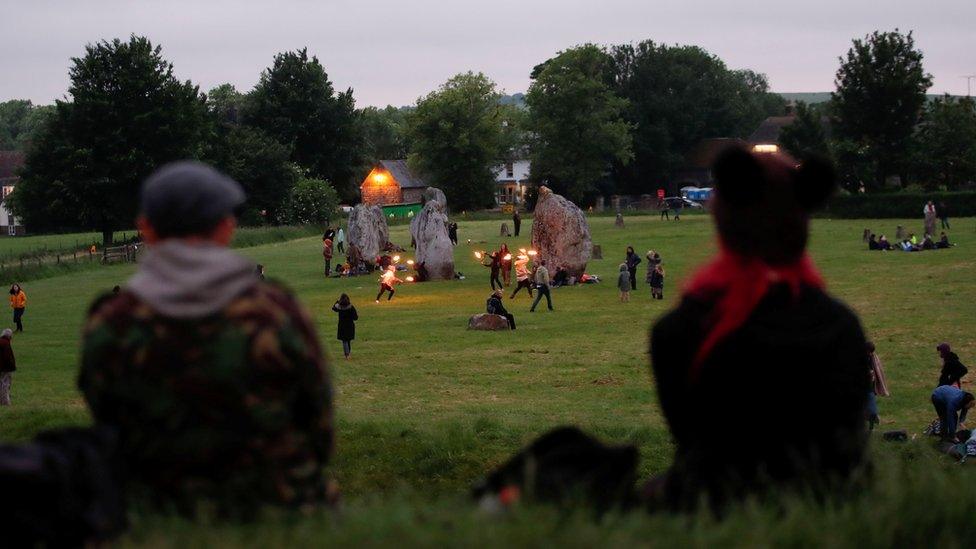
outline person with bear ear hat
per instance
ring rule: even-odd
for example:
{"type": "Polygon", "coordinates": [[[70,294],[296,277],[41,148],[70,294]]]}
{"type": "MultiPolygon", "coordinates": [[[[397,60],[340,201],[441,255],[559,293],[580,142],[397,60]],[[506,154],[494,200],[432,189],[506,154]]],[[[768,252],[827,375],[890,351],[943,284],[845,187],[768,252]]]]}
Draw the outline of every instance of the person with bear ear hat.
{"type": "Polygon", "coordinates": [[[643,495],[649,509],[694,510],[702,499],[718,512],[729,502],[775,486],[814,490],[828,489],[856,478],[865,460],[866,433],[864,415],[869,383],[865,336],[858,319],[850,309],[826,293],[824,282],[806,251],[810,213],[825,202],[835,188],[834,171],[828,162],[814,158],[799,163],[784,154],[758,154],[736,147],[721,153],[714,166],[716,190],[712,211],[719,238],[719,254],[692,277],[678,306],[653,326],[650,341],[652,365],[661,407],[678,449],[671,470],[647,483],[643,495]],[[737,429],[714,429],[718,418],[737,429]]]}

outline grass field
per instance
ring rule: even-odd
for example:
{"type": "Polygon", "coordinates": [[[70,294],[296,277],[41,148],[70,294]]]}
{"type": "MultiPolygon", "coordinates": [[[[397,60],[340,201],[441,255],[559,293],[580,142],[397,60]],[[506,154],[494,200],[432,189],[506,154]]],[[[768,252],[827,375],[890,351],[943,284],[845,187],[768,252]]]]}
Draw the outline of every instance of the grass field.
{"type": "MultiPolygon", "coordinates": [[[[529,297],[505,301],[520,326],[514,333],[467,332],[467,317],[482,310],[489,292],[487,270],[476,263],[472,251],[498,247],[498,221],[461,221],[456,261],[466,280],[401,286],[393,301],[374,305],[375,276],[328,281],[321,276],[319,239],[314,237],[244,249],[242,253],[267,266],[267,274],[293,288],[314,316],[332,361],[337,388],[338,446],[333,473],[343,487],[347,509],[338,517],[324,512],[310,516],[274,515],[252,525],[192,524],[173,518],[136,514],[126,544],[156,546],[389,544],[428,545],[771,545],[970,545],[976,543],[974,473],[935,454],[927,440],[898,445],[874,442],[879,474],[874,487],[844,505],[819,506],[798,498],[781,510],[766,505],[745,505],[722,523],[704,516],[685,518],[632,514],[595,521],[587,515],[564,515],[550,508],[527,507],[500,519],[480,515],[465,495],[476,479],[534,437],[559,424],[575,423],[609,441],[636,443],[640,447],[642,477],[665,470],[673,454],[668,433],[658,409],[646,353],[648,327],[677,300],[681,283],[714,249],[711,225],[706,216],[689,216],[678,223],[636,216],[626,218],[626,229],[615,229],[611,216],[591,219],[595,242],[603,247],[605,259],[592,262],[588,271],[603,276],[604,284],[554,289],[555,312],[529,312],[529,297]],[[626,246],[661,251],[667,270],[665,301],[651,301],[644,283],[628,304],[618,303],[615,277],[626,246]],[[349,293],[360,314],[352,360],[342,360],[331,305],[341,292],[349,293]]],[[[883,431],[902,427],[916,433],[934,416],[927,397],[938,375],[937,342],[951,341],[965,364],[974,362],[976,315],[976,233],[973,219],[954,219],[954,249],[916,254],[867,252],[859,237],[864,226],[891,235],[898,224],[921,229],[921,220],[847,221],[815,220],[810,248],[832,291],[857,311],[885,364],[893,397],[880,400],[883,431]]],[[[81,272],[24,285],[30,300],[23,333],[13,341],[19,364],[12,389],[14,406],[0,410],[0,439],[20,442],[47,428],[90,421],[75,384],[79,329],[88,302],[132,274],[130,265],[81,272]]],[[[391,239],[404,246],[410,242],[405,225],[391,228],[391,239]]],[[[520,239],[506,239],[512,249],[529,244],[528,222],[520,239]]]]}

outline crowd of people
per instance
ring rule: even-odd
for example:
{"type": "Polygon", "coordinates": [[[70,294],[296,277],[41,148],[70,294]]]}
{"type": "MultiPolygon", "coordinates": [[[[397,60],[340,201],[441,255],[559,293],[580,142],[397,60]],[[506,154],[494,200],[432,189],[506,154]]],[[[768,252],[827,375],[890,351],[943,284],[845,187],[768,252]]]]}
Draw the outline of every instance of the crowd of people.
{"type": "Polygon", "coordinates": [[[902,226],[898,226],[896,233],[896,241],[892,244],[885,234],[877,235],[868,229],[864,230],[864,237],[867,242],[869,251],[888,251],[893,250],[911,252],[916,252],[928,250],[947,249],[953,246],[946,232],[950,227],[948,209],[944,201],[936,205],[933,201],[929,201],[923,206],[924,228],[923,236],[920,240],[914,232],[904,233],[902,226]],[[933,238],[936,233],[936,219],[941,221],[941,232],[937,241],[933,238]]]}

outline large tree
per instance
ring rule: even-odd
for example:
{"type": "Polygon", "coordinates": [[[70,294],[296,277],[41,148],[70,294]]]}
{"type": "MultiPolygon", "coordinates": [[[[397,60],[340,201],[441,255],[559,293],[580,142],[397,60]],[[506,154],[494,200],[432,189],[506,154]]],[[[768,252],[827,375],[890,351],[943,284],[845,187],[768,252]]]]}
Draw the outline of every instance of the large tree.
{"type": "Polygon", "coordinates": [[[306,49],[276,55],[272,66],[263,72],[257,85],[249,95],[244,119],[246,124],[257,127],[276,140],[290,148],[293,161],[314,177],[325,179],[339,185],[348,181],[360,166],[355,107],[351,88],[337,94],[323,67],[315,56],[309,57],[306,49]]]}
{"type": "Polygon", "coordinates": [[[406,158],[409,151],[407,132],[407,123],[408,109],[388,106],[382,109],[374,107],[367,107],[358,111],[359,136],[362,140],[362,156],[367,164],[374,163],[380,160],[406,158]]]}
{"type": "Polygon", "coordinates": [[[45,121],[54,111],[54,105],[35,106],[30,100],[11,100],[0,103],[0,150],[24,150],[34,135],[38,132],[45,121]]]}
{"type": "Polygon", "coordinates": [[[908,169],[912,137],[921,116],[926,99],[926,92],[932,84],[931,76],[923,70],[923,53],[916,48],[911,33],[903,34],[896,32],[876,32],[861,39],[855,39],[851,48],[840,60],[841,64],[836,76],[836,90],[832,95],[832,106],[834,113],[834,127],[838,137],[865,151],[865,157],[873,164],[874,177],[865,183],[869,189],[881,188],[889,176],[899,175],[904,185],[908,169]]]}
{"type": "Polygon", "coordinates": [[[208,124],[204,99],[192,83],[179,81],[173,74],[172,64],[163,59],[160,48],[146,38],[133,36],[125,42],[118,39],[87,45],[85,57],[71,59],[69,96],[71,101],[57,101],[56,111],[29,148],[23,179],[14,195],[14,209],[27,225],[39,229],[61,226],[73,226],[101,230],[105,243],[111,243],[114,230],[131,227],[137,212],[137,200],[140,184],[151,172],[166,162],[198,156],[201,141],[208,124]]]}
{"type": "Polygon", "coordinates": [[[966,183],[976,181],[976,101],[969,97],[955,99],[947,95],[929,103],[918,131],[917,168],[919,172],[917,177],[929,190],[941,187],[953,190],[966,183]]]}
{"type": "Polygon", "coordinates": [[[829,156],[830,150],[822,109],[815,105],[809,105],[800,101],[796,106],[796,117],[791,124],[782,128],[779,137],[779,141],[786,151],[799,158],[814,154],[822,156],[829,156]]]}
{"type": "Polygon", "coordinates": [[[632,158],[630,128],[622,115],[628,104],[626,100],[615,95],[610,85],[610,58],[599,46],[589,44],[562,52],[533,70],[533,81],[526,96],[529,112],[527,123],[531,138],[532,179],[541,184],[546,184],[580,205],[587,202],[598,192],[598,186],[605,181],[612,162],[626,163],[632,158]]]}
{"type": "Polygon", "coordinates": [[[454,76],[434,92],[418,100],[415,111],[408,118],[408,133],[411,145],[410,166],[427,178],[430,184],[443,190],[452,209],[479,209],[493,205],[495,181],[492,169],[503,156],[502,124],[503,117],[495,84],[485,74],[468,72],[454,76]]]}
{"type": "Polygon", "coordinates": [[[610,50],[610,69],[615,93],[629,102],[624,114],[632,129],[634,160],[629,165],[615,164],[615,180],[620,190],[634,194],[649,193],[669,180],[674,171],[683,165],[686,154],[702,139],[716,137],[746,137],[768,116],[784,114],[785,102],[779,95],[770,93],[765,76],[748,70],[731,71],[721,59],[696,46],[669,46],[648,40],[639,43],[616,46],[610,50]]]}

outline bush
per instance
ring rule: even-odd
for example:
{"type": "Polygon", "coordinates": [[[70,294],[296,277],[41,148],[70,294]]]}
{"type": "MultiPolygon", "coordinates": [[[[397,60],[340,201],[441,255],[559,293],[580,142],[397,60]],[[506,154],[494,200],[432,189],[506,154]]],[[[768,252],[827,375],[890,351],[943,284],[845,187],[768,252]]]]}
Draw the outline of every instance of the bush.
{"type": "Polygon", "coordinates": [[[295,184],[287,204],[286,221],[293,224],[305,225],[312,224],[323,225],[328,223],[334,218],[338,208],[339,198],[337,192],[329,182],[319,179],[303,178],[295,184]]]}
{"type": "Polygon", "coordinates": [[[822,216],[842,219],[869,218],[883,219],[888,218],[921,218],[923,206],[930,200],[936,203],[945,202],[950,217],[976,216],[976,192],[954,192],[908,193],[897,193],[854,194],[845,196],[839,195],[833,197],[821,214],[822,216]]]}

